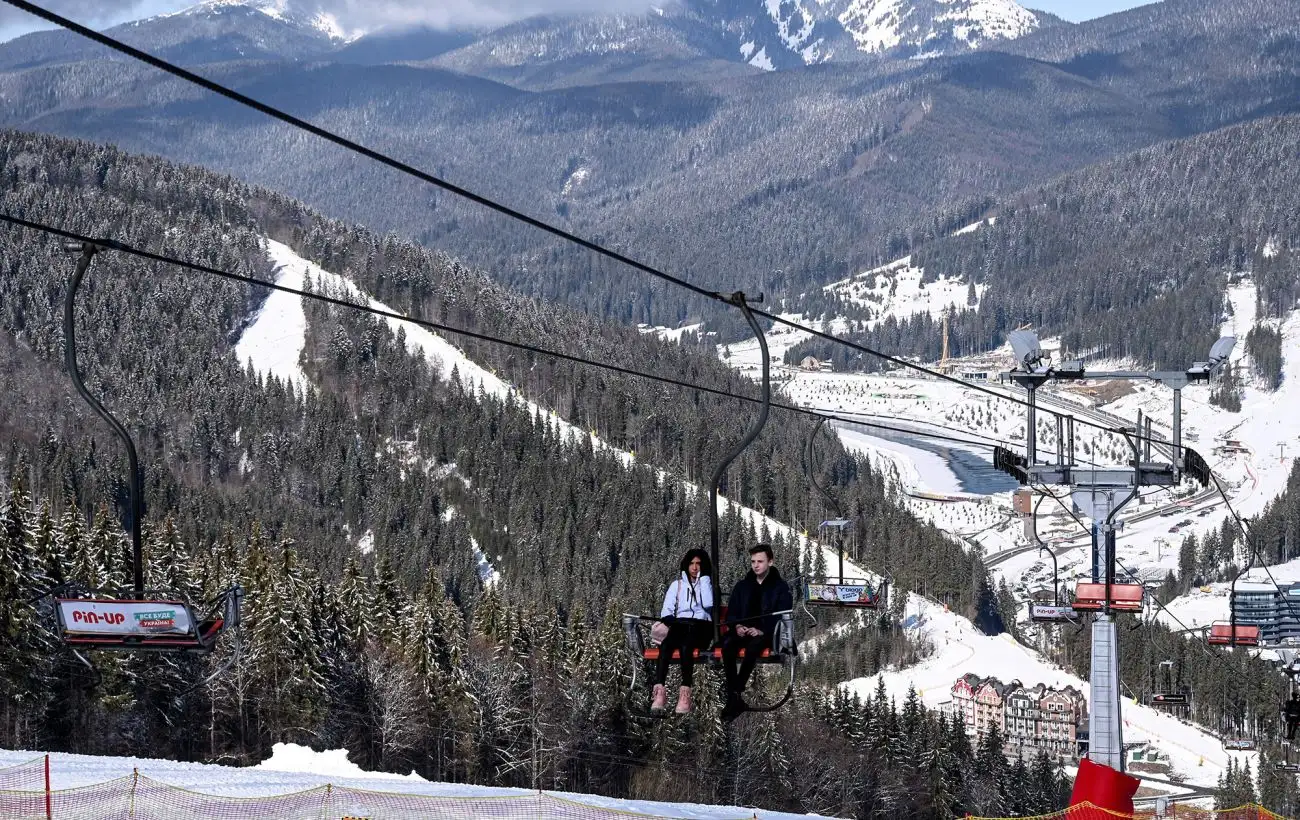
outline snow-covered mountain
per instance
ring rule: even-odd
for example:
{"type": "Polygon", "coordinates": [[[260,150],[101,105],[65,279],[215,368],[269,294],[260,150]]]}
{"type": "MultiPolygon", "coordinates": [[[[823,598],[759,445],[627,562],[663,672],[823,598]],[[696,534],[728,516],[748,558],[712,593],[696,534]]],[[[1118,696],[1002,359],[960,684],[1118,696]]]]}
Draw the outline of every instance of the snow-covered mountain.
{"type": "Polygon", "coordinates": [[[837,12],[837,19],[850,34],[859,50],[869,52],[899,50],[912,55],[935,55],[977,48],[992,41],[1017,38],[1036,30],[1055,18],[1022,7],[1012,0],[844,0],[832,6],[833,0],[820,0],[837,12]]]}
{"type": "Polygon", "coordinates": [[[988,42],[1022,36],[1055,19],[1024,8],[1012,0],[686,0],[702,16],[716,16],[725,28],[743,39],[742,49],[750,62],[789,62],[792,56],[805,64],[852,58],[858,55],[888,53],[933,56],[976,48],[988,42]],[[759,56],[765,50],[767,61],[759,56]]]}
{"type": "Polygon", "coordinates": [[[336,15],[327,10],[319,0],[204,0],[198,4],[163,17],[219,15],[231,9],[251,9],[273,19],[293,26],[318,32],[335,41],[348,42],[357,39],[368,32],[363,28],[345,28],[339,21],[336,15]]]}
{"type": "Polygon", "coordinates": [[[834,61],[860,60],[873,55],[932,56],[969,50],[994,41],[1020,36],[1060,20],[1022,7],[1011,0],[683,0],[643,14],[537,17],[488,33],[471,46],[442,60],[446,67],[501,78],[502,70],[554,66],[600,58],[656,60],[706,59],[745,63],[758,69],[777,70],[834,61]]]}

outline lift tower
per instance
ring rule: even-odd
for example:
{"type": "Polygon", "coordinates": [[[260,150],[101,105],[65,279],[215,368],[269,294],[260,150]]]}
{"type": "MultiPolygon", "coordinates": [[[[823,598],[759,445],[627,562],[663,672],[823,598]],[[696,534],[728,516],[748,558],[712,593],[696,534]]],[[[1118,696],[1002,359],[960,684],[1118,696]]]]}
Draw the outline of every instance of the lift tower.
{"type": "Polygon", "coordinates": [[[995,454],[995,465],[1013,474],[1024,484],[1035,486],[1057,485],[1069,488],[1074,505],[1092,520],[1092,584],[1104,587],[1092,629],[1089,759],[1119,771],[1124,771],[1119,664],[1115,612],[1129,609],[1112,596],[1116,581],[1116,515],[1136,497],[1141,487],[1178,485],[1185,474],[1209,484],[1208,466],[1198,454],[1181,446],[1181,390],[1193,382],[1208,382],[1213,372],[1228,360],[1236,340],[1228,336],[1215,343],[1206,362],[1197,362],[1184,371],[1087,371],[1082,361],[1066,361],[1052,366],[1043,353],[1035,333],[1019,329],[1008,335],[1016,361],[1016,368],[1000,377],[1025,389],[1027,397],[1026,452],[1024,458],[1001,448],[995,454]],[[1140,419],[1135,427],[1121,431],[1133,449],[1133,459],[1126,464],[1109,468],[1075,465],[1074,415],[1055,415],[1057,444],[1054,463],[1040,463],[1037,450],[1037,390],[1050,381],[1080,381],[1086,379],[1155,381],[1174,389],[1172,442],[1156,441],[1140,419]]]}

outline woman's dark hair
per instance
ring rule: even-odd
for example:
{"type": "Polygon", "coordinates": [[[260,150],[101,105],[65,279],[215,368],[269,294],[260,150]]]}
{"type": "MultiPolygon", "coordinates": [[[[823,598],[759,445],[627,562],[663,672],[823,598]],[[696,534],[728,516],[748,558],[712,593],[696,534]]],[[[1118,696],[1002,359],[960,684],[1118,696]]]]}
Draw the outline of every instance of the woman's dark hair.
{"type": "Polygon", "coordinates": [[[690,549],[680,561],[680,572],[687,572],[689,565],[694,559],[699,558],[701,562],[701,576],[712,576],[712,566],[709,554],[703,549],[690,549]]]}

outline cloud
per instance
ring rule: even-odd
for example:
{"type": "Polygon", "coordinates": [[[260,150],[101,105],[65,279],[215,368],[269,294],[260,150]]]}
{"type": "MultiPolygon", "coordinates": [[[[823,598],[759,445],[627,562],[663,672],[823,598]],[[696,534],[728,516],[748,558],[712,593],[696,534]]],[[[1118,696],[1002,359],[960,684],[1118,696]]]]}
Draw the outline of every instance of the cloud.
{"type": "MultiPolygon", "coordinates": [[[[39,5],[51,11],[92,27],[101,27],[178,9],[192,3],[169,0],[40,0],[39,5]]],[[[29,13],[0,2],[0,42],[34,30],[52,28],[51,24],[29,13]]]]}
{"type": "Polygon", "coordinates": [[[441,0],[432,3],[425,0],[315,0],[318,10],[332,14],[345,29],[373,29],[382,26],[405,26],[422,25],[438,28],[473,27],[501,25],[540,14],[645,12],[656,4],[650,0],[441,0]]]}
{"type": "MultiPolygon", "coordinates": [[[[77,21],[91,25],[100,25],[151,13],[151,7],[175,6],[175,3],[161,3],[156,0],[113,0],[109,2],[102,0],[43,0],[39,4],[43,7],[77,21]]],[[[43,22],[33,15],[6,4],[0,4],[0,28],[32,27],[43,22]]]]}
{"type": "MultiPolygon", "coordinates": [[[[493,27],[540,14],[645,12],[656,5],[662,6],[675,0],[563,0],[244,0],[248,5],[274,7],[300,15],[329,14],[346,31],[368,31],[387,26],[402,27],[421,25],[436,28],[493,27]]],[[[178,11],[197,4],[198,0],[42,0],[42,6],[86,25],[101,28],[162,13],[178,11]]],[[[50,23],[0,2],[0,42],[40,28],[51,28],[50,23]]],[[[237,0],[219,0],[223,2],[241,2],[237,0]]]]}

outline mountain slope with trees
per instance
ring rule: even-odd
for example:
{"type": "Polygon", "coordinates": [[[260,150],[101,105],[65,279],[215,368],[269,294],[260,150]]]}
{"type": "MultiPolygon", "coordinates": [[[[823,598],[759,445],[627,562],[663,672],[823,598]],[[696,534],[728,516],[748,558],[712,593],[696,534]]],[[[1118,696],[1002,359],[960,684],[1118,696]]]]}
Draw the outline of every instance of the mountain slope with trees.
{"type": "MultiPolygon", "coordinates": [[[[1001,345],[1009,331],[1028,323],[1049,335],[1061,334],[1067,348],[1181,368],[1207,353],[1221,326],[1226,286],[1234,275],[1251,272],[1260,282],[1262,316],[1280,316],[1295,308],[1300,297],[1296,250],[1300,245],[1300,226],[1291,195],[1300,181],[1293,159],[1300,147],[1300,117],[1286,116],[1255,121],[1191,139],[1170,142],[1076,172],[1012,196],[988,209],[994,221],[973,232],[954,236],[934,234],[912,254],[913,264],[924,267],[927,280],[945,276],[988,284],[977,309],[957,313],[951,321],[953,350],[957,356],[1001,345]]],[[[888,320],[856,338],[878,348],[938,360],[943,342],[938,321],[922,315],[903,321],[888,320]]],[[[790,350],[791,359],[811,352],[834,359],[839,367],[874,369],[875,361],[816,342],[790,350]]],[[[841,303],[826,304],[820,295],[810,303],[832,316],[855,310],[841,303]]],[[[1264,352],[1272,374],[1279,359],[1264,352]]]]}
{"type": "MultiPolygon", "coordinates": [[[[156,752],[164,725],[170,753],[183,758],[257,760],[279,739],[343,744],[373,765],[477,782],[536,783],[518,761],[537,746],[561,748],[545,782],[615,794],[667,795],[656,762],[673,758],[674,730],[651,731],[629,724],[622,708],[626,680],[618,615],[653,607],[684,549],[707,541],[703,498],[670,476],[700,480],[749,423],[752,405],[643,384],[478,344],[464,344],[465,353],[619,449],[637,451],[637,464],[562,433],[515,398],[496,399],[464,388],[455,373],[437,373],[382,323],[352,311],[310,304],[304,367],[315,389],[300,391],[244,371],[232,348],[264,296],[238,284],[139,262],[110,250],[96,260],[78,306],[80,359],[88,384],[136,435],[145,467],[150,581],[201,597],[237,578],[250,589],[246,660],[212,688],[180,695],[204,664],[160,659],[97,658],[98,688],[54,647],[31,599],[59,579],[111,585],[125,581],[123,460],[117,442],[77,401],[60,369],[62,294],[73,260],[48,236],[5,228],[0,242],[14,269],[0,283],[3,406],[4,548],[0,560],[3,743],[79,751],[156,752]],[[488,555],[503,580],[483,585],[474,549],[488,555]]],[[[287,198],[206,172],[89,144],[10,132],[0,134],[3,211],[253,276],[271,276],[262,237],[274,237],[412,314],[750,394],[755,388],[710,356],[518,296],[445,256],[320,217],[287,198]]],[[[907,515],[866,463],[832,444],[821,468],[863,537],[862,563],[890,569],[899,584],[927,583],[994,630],[998,624],[985,570],[961,546],[907,515]]],[[[903,810],[922,805],[904,774],[890,772],[883,739],[849,734],[826,779],[754,791],[762,804],[858,814],[886,794],[903,810]]],[[[791,523],[818,516],[802,461],[808,423],[776,414],[756,446],[732,470],[723,492],[791,523]]],[[[833,731],[813,677],[797,711],[746,725],[746,747],[703,746],[701,768],[751,778],[824,753],[818,739],[833,731]]],[[[828,659],[825,675],[866,674],[913,651],[888,623],[850,669],[828,659]]],[[[731,513],[724,518],[723,582],[737,576],[746,545],[767,536],[731,513]]],[[[720,799],[732,783],[713,777],[698,784],[700,799],[720,799]]],[[[774,536],[783,567],[796,574],[796,545],[774,536]]],[[[703,728],[717,733],[716,706],[704,695],[703,728]]],[[[883,702],[856,714],[892,714],[883,702]]],[[[948,795],[978,806],[972,790],[948,795]]]]}
{"type": "MultiPolygon", "coordinates": [[[[723,291],[742,286],[787,297],[908,253],[928,238],[969,224],[1009,193],[1164,140],[1296,107],[1285,6],[1260,0],[1179,0],[1166,11],[1138,10],[1077,26],[1060,26],[988,51],[924,61],[875,60],[742,76],[726,71],[683,80],[671,59],[704,59],[673,48],[627,75],[616,56],[584,58],[573,69],[599,85],[531,92],[422,65],[355,65],[346,59],[308,63],[287,46],[286,59],[213,59],[202,72],[524,210],[723,291]],[[1085,59],[1093,53],[1115,55],[1101,71],[1085,59]]],[[[604,318],[675,325],[713,312],[649,282],[630,288],[623,272],[431,190],[238,110],[147,69],[95,54],[69,53],[51,36],[0,46],[0,120],[9,124],[98,140],[198,163],[283,189],[338,217],[357,220],[459,254],[527,294],[565,301],[604,318]]],[[[221,30],[193,33],[196,54],[220,52],[221,30]]],[[[548,23],[557,36],[581,37],[584,21],[548,23]]],[[[524,61],[520,70],[552,72],[542,63],[524,61]]]]}

